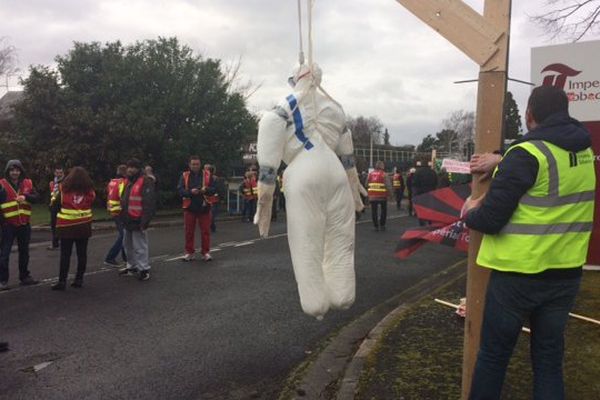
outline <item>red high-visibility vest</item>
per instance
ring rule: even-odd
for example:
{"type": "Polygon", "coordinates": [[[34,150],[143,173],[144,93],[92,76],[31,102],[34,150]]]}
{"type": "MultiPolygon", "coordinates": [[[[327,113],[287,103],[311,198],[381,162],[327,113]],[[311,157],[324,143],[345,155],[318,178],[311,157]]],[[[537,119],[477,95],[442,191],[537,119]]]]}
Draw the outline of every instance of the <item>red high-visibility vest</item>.
{"type": "Polygon", "coordinates": [[[388,195],[387,190],[385,183],[385,171],[381,170],[375,170],[368,175],[368,195],[369,199],[386,199],[388,195]]]}
{"type": "Polygon", "coordinates": [[[257,190],[256,185],[256,181],[251,178],[244,178],[243,185],[243,196],[245,200],[252,200],[256,198],[254,192],[255,194],[255,190],[257,190]]]}
{"type": "Polygon", "coordinates": [[[6,192],[6,199],[4,203],[0,204],[0,208],[2,211],[5,221],[10,224],[16,226],[26,225],[30,222],[31,210],[31,204],[26,201],[22,203],[18,203],[16,199],[21,195],[27,195],[33,191],[32,181],[29,179],[22,180],[17,191],[15,191],[11,184],[4,178],[0,180],[0,184],[6,192]]]}
{"type": "MultiPolygon", "coordinates": [[[[204,170],[203,179],[203,186],[206,187],[210,186],[213,182],[214,177],[210,171],[204,170]]],[[[219,202],[219,196],[216,192],[215,194],[208,196],[204,196],[207,203],[211,205],[215,204],[219,202]]]]}
{"type": "Polygon", "coordinates": [[[143,200],[143,191],[144,177],[142,176],[137,179],[137,180],[132,186],[131,190],[129,194],[128,203],[128,214],[130,218],[137,219],[141,219],[142,215],[143,207],[142,198],[143,200]]]}
{"type": "MultiPolygon", "coordinates": [[[[209,171],[203,170],[203,187],[208,187],[211,183],[212,176],[209,171]]],[[[218,203],[219,199],[217,194],[210,196],[204,196],[205,201],[208,205],[212,205],[218,203]]],[[[189,189],[189,181],[190,171],[183,172],[183,178],[184,188],[187,192],[189,189]]],[[[182,208],[187,209],[191,204],[191,198],[184,197],[182,200],[182,208]]]]}
{"type": "Polygon", "coordinates": [[[120,214],[121,210],[121,197],[125,187],[128,182],[126,178],[114,178],[108,183],[107,190],[107,209],[112,216],[116,216],[120,214]]]}
{"type": "Polygon", "coordinates": [[[400,173],[395,173],[393,176],[393,183],[392,185],[395,190],[397,190],[401,189],[402,185],[402,177],[400,173]]]}
{"type": "Polygon", "coordinates": [[[92,220],[92,206],[95,195],[93,190],[87,193],[67,192],[61,192],[61,207],[60,211],[57,215],[57,228],[76,225],[86,223],[90,223],[92,220]]]}

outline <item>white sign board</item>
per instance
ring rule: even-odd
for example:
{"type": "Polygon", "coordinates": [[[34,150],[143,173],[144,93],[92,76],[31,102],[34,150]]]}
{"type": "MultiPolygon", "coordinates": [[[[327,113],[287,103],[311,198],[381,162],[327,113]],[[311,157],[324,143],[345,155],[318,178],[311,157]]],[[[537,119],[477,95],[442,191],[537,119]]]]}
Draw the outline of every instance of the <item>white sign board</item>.
{"type": "Polygon", "coordinates": [[[561,87],[568,94],[570,101],[570,114],[575,118],[581,121],[600,121],[600,41],[589,41],[585,42],[573,43],[535,48],[532,48],[531,59],[531,73],[532,81],[536,86],[545,85],[551,85],[561,87]]]}
{"type": "Polygon", "coordinates": [[[470,162],[463,162],[456,160],[444,158],[442,162],[441,168],[445,169],[447,172],[452,173],[466,174],[470,174],[470,162]]]}

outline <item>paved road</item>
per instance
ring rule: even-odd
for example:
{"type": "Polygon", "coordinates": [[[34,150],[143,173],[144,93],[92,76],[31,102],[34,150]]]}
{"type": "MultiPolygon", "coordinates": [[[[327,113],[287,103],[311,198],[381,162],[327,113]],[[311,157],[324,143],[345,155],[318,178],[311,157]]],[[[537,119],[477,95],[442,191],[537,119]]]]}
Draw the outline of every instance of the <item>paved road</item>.
{"type": "MultiPolygon", "coordinates": [[[[153,279],[147,282],[117,276],[116,272],[103,267],[101,261],[113,238],[109,232],[96,235],[90,244],[88,273],[83,290],[70,289],[61,294],[48,289],[58,271],[58,253],[46,251],[42,241],[31,252],[31,270],[35,277],[45,281],[42,285],[0,292],[0,339],[10,341],[11,351],[0,355],[0,399],[274,399],[290,371],[316,349],[321,341],[366,311],[426,277],[461,259],[462,255],[448,248],[429,246],[406,262],[392,258],[396,240],[407,226],[414,224],[415,219],[393,214],[386,232],[374,232],[364,216],[357,228],[356,269],[357,275],[357,301],[349,311],[329,312],[322,323],[303,314],[300,308],[283,223],[276,223],[272,230],[273,238],[258,240],[254,226],[234,221],[222,223],[213,239],[213,263],[184,263],[174,258],[182,255],[182,227],[153,229],[150,234],[153,279]]],[[[16,279],[16,256],[13,252],[11,271],[12,284],[16,279]]]]}

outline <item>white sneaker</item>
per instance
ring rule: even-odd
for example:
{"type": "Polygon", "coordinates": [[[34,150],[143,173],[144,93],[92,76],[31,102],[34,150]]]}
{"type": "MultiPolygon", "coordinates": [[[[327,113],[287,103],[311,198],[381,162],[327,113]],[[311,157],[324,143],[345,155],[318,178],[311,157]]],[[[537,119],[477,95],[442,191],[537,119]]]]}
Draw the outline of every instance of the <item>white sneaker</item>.
{"type": "Polygon", "coordinates": [[[205,253],[207,254],[204,254],[202,258],[204,262],[212,261],[212,257],[211,257],[210,253],[205,253]]]}
{"type": "Polygon", "coordinates": [[[195,255],[193,254],[186,254],[182,259],[182,261],[186,262],[193,261],[195,259],[195,255]]]}

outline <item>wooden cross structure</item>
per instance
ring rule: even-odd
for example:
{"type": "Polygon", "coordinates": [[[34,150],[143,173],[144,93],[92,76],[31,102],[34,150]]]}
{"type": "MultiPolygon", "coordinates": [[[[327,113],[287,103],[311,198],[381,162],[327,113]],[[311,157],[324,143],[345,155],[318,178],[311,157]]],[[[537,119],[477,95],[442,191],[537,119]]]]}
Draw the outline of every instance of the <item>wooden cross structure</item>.
{"type": "MultiPolygon", "coordinates": [[[[480,66],[477,101],[475,147],[475,153],[491,152],[500,149],[504,117],[503,113],[507,79],[510,27],[511,0],[485,0],[483,16],[461,0],[396,0],[425,23],[438,32],[480,66]]],[[[464,351],[462,385],[462,400],[468,398],[479,345],[485,295],[489,278],[489,270],[477,266],[476,260],[482,237],[478,232],[471,232],[470,238],[467,283],[467,315],[465,323],[464,351]]],[[[473,196],[477,197],[487,191],[489,182],[481,183],[474,176],[473,185],[473,196]]]]}

